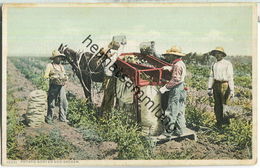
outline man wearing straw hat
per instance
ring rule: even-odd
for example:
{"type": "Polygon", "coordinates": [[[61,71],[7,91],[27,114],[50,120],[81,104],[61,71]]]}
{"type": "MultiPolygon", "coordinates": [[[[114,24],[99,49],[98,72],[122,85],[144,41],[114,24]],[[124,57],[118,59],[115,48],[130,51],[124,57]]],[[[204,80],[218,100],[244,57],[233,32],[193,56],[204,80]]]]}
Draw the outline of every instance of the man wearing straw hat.
{"type": "Polygon", "coordinates": [[[184,81],[186,74],[186,67],[182,59],[185,55],[185,54],[181,52],[181,48],[174,46],[172,48],[166,51],[166,54],[163,54],[168,61],[172,61],[172,66],[164,66],[162,69],[167,70],[172,72],[171,80],[164,86],[160,88],[160,92],[163,94],[168,91],[169,91],[168,107],[167,108],[165,112],[165,117],[168,122],[166,122],[164,135],[168,136],[175,135],[179,136],[185,133],[187,129],[186,127],[185,112],[186,90],[184,90],[184,81]]]}
{"type": "Polygon", "coordinates": [[[51,124],[53,121],[53,117],[55,105],[58,100],[59,103],[59,120],[62,122],[69,122],[66,118],[68,105],[68,101],[67,100],[64,86],[68,78],[67,78],[64,67],[61,63],[61,61],[65,56],[66,55],[60,53],[57,49],[52,52],[52,57],[49,58],[52,60],[52,63],[47,64],[46,70],[45,71],[44,78],[49,79],[48,101],[48,110],[46,120],[47,123],[51,124]]]}
{"type": "Polygon", "coordinates": [[[217,122],[217,126],[221,126],[225,121],[224,120],[224,115],[223,111],[226,104],[229,99],[234,97],[234,91],[233,72],[233,68],[232,64],[228,61],[223,58],[226,57],[226,53],[222,47],[216,47],[216,49],[212,50],[209,55],[213,55],[217,60],[217,62],[212,64],[208,85],[208,95],[211,96],[213,95],[215,101],[214,110],[217,122]]]}
{"type": "Polygon", "coordinates": [[[118,51],[120,47],[120,43],[115,41],[112,41],[108,46],[108,48],[103,50],[103,53],[106,53],[107,58],[106,59],[103,64],[104,68],[105,77],[104,81],[102,85],[102,89],[104,90],[104,95],[101,107],[101,114],[99,115],[106,117],[105,114],[111,112],[111,111],[115,103],[116,91],[116,80],[114,76],[113,78],[113,72],[114,68],[113,66],[120,54],[118,51]]]}

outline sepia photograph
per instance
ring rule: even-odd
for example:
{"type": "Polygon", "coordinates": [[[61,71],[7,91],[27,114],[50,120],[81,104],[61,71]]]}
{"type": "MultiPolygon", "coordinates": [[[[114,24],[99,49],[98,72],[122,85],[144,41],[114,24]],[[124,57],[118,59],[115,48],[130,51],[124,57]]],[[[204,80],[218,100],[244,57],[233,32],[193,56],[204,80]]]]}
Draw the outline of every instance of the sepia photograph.
{"type": "Polygon", "coordinates": [[[227,165],[254,165],[257,159],[256,126],[257,36],[257,3],[95,3],[71,4],[62,3],[58,4],[4,4],[2,8],[2,51],[2,160],[4,166],[150,166],[227,165]]]}

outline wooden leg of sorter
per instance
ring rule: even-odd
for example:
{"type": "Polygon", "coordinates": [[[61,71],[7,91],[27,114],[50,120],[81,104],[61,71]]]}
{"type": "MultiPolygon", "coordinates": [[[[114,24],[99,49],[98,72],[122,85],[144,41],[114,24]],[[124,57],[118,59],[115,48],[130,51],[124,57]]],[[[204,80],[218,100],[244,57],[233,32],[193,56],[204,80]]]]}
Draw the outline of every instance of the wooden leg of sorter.
{"type": "Polygon", "coordinates": [[[138,96],[138,94],[134,94],[133,97],[134,95],[134,102],[135,110],[137,118],[137,122],[140,123],[141,123],[141,113],[139,105],[138,96]]]}

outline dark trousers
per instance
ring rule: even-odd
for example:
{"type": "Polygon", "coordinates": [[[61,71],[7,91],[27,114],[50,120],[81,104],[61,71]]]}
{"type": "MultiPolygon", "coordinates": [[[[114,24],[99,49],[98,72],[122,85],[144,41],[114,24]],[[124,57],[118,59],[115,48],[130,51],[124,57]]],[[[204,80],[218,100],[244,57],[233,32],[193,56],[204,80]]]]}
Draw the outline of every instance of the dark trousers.
{"type": "Polygon", "coordinates": [[[53,119],[54,111],[55,106],[57,101],[59,102],[59,118],[61,121],[65,121],[66,119],[68,104],[66,96],[66,94],[64,86],[52,84],[50,84],[48,92],[48,105],[47,120],[51,120],[53,119]]]}
{"type": "Polygon", "coordinates": [[[102,88],[104,91],[104,95],[101,107],[101,113],[100,115],[104,117],[107,117],[108,114],[106,113],[110,113],[114,105],[114,99],[116,95],[115,93],[116,85],[116,79],[114,77],[106,76],[103,83],[102,88]]]}
{"type": "Polygon", "coordinates": [[[229,98],[230,94],[230,89],[228,83],[229,82],[219,82],[215,81],[213,87],[213,94],[215,103],[214,108],[214,112],[216,117],[217,123],[218,125],[222,125],[224,121],[224,116],[223,109],[225,103],[226,105],[229,98]]]}

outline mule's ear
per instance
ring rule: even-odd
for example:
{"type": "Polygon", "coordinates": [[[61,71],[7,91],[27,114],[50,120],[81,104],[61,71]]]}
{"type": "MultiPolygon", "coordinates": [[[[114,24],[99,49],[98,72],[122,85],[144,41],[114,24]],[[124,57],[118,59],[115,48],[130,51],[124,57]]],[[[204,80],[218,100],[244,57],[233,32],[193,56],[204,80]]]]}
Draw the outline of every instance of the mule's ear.
{"type": "Polygon", "coordinates": [[[62,48],[63,46],[63,43],[61,43],[58,49],[59,52],[62,48]]]}

